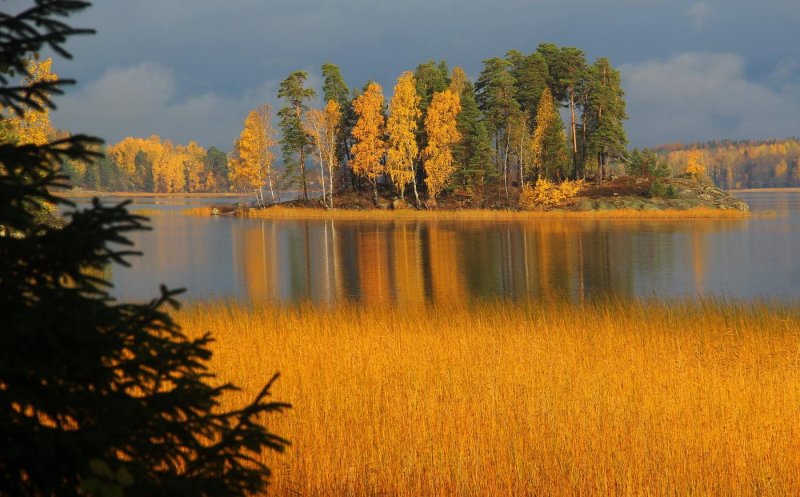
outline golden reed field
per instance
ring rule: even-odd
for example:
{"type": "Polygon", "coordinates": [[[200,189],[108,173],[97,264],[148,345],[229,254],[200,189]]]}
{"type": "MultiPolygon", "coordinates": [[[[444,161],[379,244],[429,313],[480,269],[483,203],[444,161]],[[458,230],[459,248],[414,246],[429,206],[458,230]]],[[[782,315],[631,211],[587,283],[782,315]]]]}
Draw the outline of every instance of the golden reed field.
{"type": "MultiPolygon", "coordinates": [[[[282,374],[273,391],[276,399],[293,403],[292,409],[267,421],[273,431],[292,440],[287,453],[266,455],[274,471],[271,494],[282,496],[492,496],[521,495],[566,496],[644,495],[773,496],[800,495],[800,307],[794,304],[715,301],[650,302],[607,300],[587,304],[482,302],[413,307],[346,305],[330,308],[301,305],[293,307],[221,302],[191,304],[178,317],[191,336],[211,329],[217,338],[212,366],[221,377],[242,385],[248,399],[278,370],[282,374]]],[[[244,398],[229,397],[232,408],[244,398]]]]}

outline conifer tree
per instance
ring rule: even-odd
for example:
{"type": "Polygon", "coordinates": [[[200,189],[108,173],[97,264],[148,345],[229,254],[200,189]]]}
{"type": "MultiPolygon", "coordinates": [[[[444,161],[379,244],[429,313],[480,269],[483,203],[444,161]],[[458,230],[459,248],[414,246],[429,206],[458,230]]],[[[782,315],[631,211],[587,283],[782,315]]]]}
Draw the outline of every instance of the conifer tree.
{"type": "Polygon", "coordinates": [[[587,96],[583,116],[583,135],[584,147],[587,155],[592,157],[598,166],[598,182],[602,181],[605,175],[607,166],[610,160],[623,158],[627,151],[628,142],[623,124],[627,117],[620,73],[612,67],[608,59],[600,57],[587,72],[585,91],[587,96]]]}
{"type": "Polygon", "coordinates": [[[461,109],[457,118],[457,126],[461,139],[453,146],[454,159],[456,163],[456,171],[454,171],[454,179],[469,189],[481,188],[496,179],[496,170],[492,164],[491,140],[476,101],[473,86],[467,81],[461,94],[461,109]]]}
{"type": "Polygon", "coordinates": [[[213,182],[215,186],[214,191],[226,191],[229,189],[228,174],[228,167],[226,154],[221,150],[214,146],[212,146],[207,151],[204,161],[206,171],[214,177],[213,182]]]}
{"type": "Polygon", "coordinates": [[[553,180],[559,180],[564,179],[569,168],[569,156],[563,122],[558,111],[555,101],[551,95],[549,88],[545,88],[542,94],[536,116],[537,125],[531,142],[533,162],[537,172],[537,178],[544,177],[553,180]]]}
{"type": "Polygon", "coordinates": [[[412,184],[416,202],[419,206],[419,197],[416,182],[417,175],[415,166],[418,154],[416,135],[418,120],[421,114],[419,107],[420,98],[416,90],[414,78],[412,72],[405,72],[399,78],[389,105],[389,115],[387,121],[387,171],[398,190],[401,199],[406,185],[412,184]]]}
{"type": "Polygon", "coordinates": [[[331,63],[324,63],[322,66],[323,84],[323,97],[326,102],[334,101],[338,104],[341,115],[338,128],[337,141],[338,164],[346,167],[351,157],[352,135],[352,129],[355,123],[356,118],[349,92],[350,92],[341,74],[339,67],[331,63]]]}
{"type": "Polygon", "coordinates": [[[288,175],[292,175],[299,167],[299,180],[302,185],[304,201],[308,201],[307,183],[305,166],[307,149],[310,145],[310,139],[303,124],[303,117],[308,108],[306,102],[315,96],[316,92],[312,89],[303,87],[308,75],[303,71],[294,71],[281,83],[278,93],[278,97],[284,99],[286,105],[279,110],[280,126],[282,131],[281,146],[284,163],[288,175]]]}
{"type": "Polygon", "coordinates": [[[549,74],[546,61],[538,51],[526,56],[517,50],[512,50],[507,53],[506,58],[511,66],[511,74],[514,80],[515,97],[527,121],[530,130],[535,126],[534,120],[542,92],[546,86],[549,74]]]}
{"type": "MultiPolygon", "coordinates": [[[[70,212],[60,228],[37,217],[30,207],[47,201],[71,208],[71,202],[53,195],[53,187],[68,187],[58,165],[64,161],[90,161],[98,158],[100,141],[80,134],[43,144],[0,143],[0,331],[0,495],[62,497],[127,495],[144,496],[240,497],[264,493],[270,472],[259,457],[264,450],[282,450],[287,442],[266,430],[261,416],[287,407],[268,401],[271,380],[248,406],[231,411],[220,408],[220,399],[235,387],[220,382],[208,369],[211,335],[192,339],[186,336],[163,306],[175,303],[177,292],[162,287],[161,296],[146,304],[117,303],[108,293],[109,282],[99,276],[110,263],[127,264],[131,255],[129,232],[145,229],[144,218],[127,213],[125,205],[105,206],[96,200],[90,209],[70,212]]],[[[64,19],[90,5],[79,0],[42,0],[14,15],[0,13],[0,105],[21,117],[24,107],[53,107],[49,94],[58,94],[68,81],[43,81],[21,89],[11,82],[12,72],[27,76],[25,58],[47,46],[55,53],[69,57],[64,45],[67,38],[92,31],[70,27],[64,19]]]]}
{"type": "Polygon", "coordinates": [[[483,61],[484,67],[475,85],[476,100],[480,109],[486,117],[488,129],[493,137],[495,156],[495,162],[497,169],[502,175],[507,199],[509,197],[508,182],[510,139],[509,126],[513,120],[520,112],[519,104],[515,98],[516,91],[514,79],[509,70],[510,65],[507,60],[495,57],[483,61]]]}
{"type": "Polygon", "coordinates": [[[421,119],[424,119],[434,94],[443,91],[448,88],[449,82],[448,76],[449,72],[445,61],[441,61],[437,63],[433,60],[429,60],[428,62],[418,65],[414,73],[414,79],[420,100],[419,106],[421,114],[421,119]]]}
{"type": "Polygon", "coordinates": [[[578,97],[583,91],[587,69],[587,64],[584,52],[578,48],[570,47],[559,47],[551,43],[539,44],[537,51],[546,60],[549,76],[548,85],[555,100],[570,109],[570,148],[572,149],[571,160],[574,176],[582,166],[578,163],[581,158],[579,155],[577,129],[576,108],[578,97]]]}
{"type": "Polygon", "coordinates": [[[381,86],[374,82],[369,82],[363,94],[354,100],[353,104],[357,119],[356,123],[353,129],[353,135],[356,141],[352,148],[353,157],[351,163],[351,167],[354,173],[367,178],[373,186],[376,205],[378,201],[377,181],[379,177],[386,172],[384,161],[386,151],[385,132],[385,120],[383,112],[384,99],[381,86]]]}

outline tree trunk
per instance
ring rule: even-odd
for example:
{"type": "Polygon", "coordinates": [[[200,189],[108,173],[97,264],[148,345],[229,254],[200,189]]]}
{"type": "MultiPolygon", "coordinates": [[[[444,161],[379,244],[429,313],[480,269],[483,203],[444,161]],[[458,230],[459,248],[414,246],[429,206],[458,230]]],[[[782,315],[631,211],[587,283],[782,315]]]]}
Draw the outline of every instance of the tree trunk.
{"type": "Polygon", "coordinates": [[[332,163],[329,163],[329,187],[330,201],[329,203],[330,209],[334,208],[333,202],[334,190],[334,171],[332,163]]]}
{"type": "Polygon", "coordinates": [[[510,147],[510,135],[506,132],[506,143],[504,148],[503,161],[503,165],[504,183],[506,195],[506,200],[510,199],[508,184],[508,151],[510,147]]]}
{"type": "Polygon", "coordinates": [[[301,147],[300,152],[299,160],[301,172],[301,179],[303,187],[303,198],[305,202],[308,202],[308,197],[306,180],[305,167],[305,160],[304,147],[301,147]]]}
{"type": "Polygon", "coordinates": [[[326,187],[325,182],[324,162],[323,157],[321,151],[319,151],[319,162],[321,174],[321,180],[322,194],[323,206],[327,205],[326,187]]]}
{"type": "Polygon", "coordinates": [[[414,180],[413,182],[412,180],[414,195],[415,195],[416,205],[416,206],[419,210],[420,202],[417,187],[416,180],[414,180]]]}
{"type": "Polygon", "coordinates": [[[269,187],[272,200],[272,203],[275,203],[275,195],[273,187],[272,174],[271,172],[267,175],[269,187]]]}
{"type": "Polygon", "coordinates": [[[527,133],[527,126],[526,122],[523,122],[523,128],[520,139],[520,146],[518,151],[519,165],[519,169],[520,191],[524,190],[524,160],[523,156],[525,147],[525,137],[527,133]]]}
{"type": "Polygon", "coordinates": [[[574,93],[574,89],[572,85],[569,86],[570,103],[571,123],[571,127],[573,147],[573,170],[576,171],[577,169],[577,146],[576,125],[575,114],[574,93]]]}

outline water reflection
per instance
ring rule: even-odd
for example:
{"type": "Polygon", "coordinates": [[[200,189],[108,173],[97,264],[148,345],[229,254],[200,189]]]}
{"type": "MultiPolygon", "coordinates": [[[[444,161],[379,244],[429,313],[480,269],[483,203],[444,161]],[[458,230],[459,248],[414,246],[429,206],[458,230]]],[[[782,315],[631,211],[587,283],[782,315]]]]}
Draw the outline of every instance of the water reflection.
{"type": "Polygon", "coordinates": [[[345,299],[369,303],[447,302],[474,297],[502,296],[511,298],[562,297],[579,300],[598,295],[631,295],[654,294],[686,295],[706,293],[707,244],[712,234],[740,229],[750,221],[612,222],[553,220],[517,223],[293,221],[257,220],[230,224],[235,273],[248,299],[286,302],[302,300],[331,303],[345,299]]]}
{"type": "MultiPolygon", "coordinates": [[[[188,288],[188,299],[231,298],[260,301],[291,302],[306,300],[328,303],[343,301],[414,303],[498,297],[515,299],[560,296],[577,301],[607,294],[626,296],[686,296],[706,294],[741,297],[800,297],[800,193],[769,193],[741,194],[754,210],[776,210],[777,217],[739,220],[630,221],[551,220],[535,222],[488,223],[484,222],[424,222],[280,221],[164,215],[152,216],[153,231],[132,235],[137,249],[145,253],[131,268],[113,267],[114,295],[124,299],[145,300],[155,296],[161,283],[188,288]]],[[[158,204],[138,198],[134,208],[176,211],[187,205],[158,204]]]]}

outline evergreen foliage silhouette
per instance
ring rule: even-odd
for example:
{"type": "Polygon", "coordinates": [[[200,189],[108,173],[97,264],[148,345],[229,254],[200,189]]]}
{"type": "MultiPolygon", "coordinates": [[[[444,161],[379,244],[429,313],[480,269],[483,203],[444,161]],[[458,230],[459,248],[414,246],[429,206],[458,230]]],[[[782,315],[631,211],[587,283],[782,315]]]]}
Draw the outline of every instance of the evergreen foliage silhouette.
{"type": "MultiPolygon", "coordinates": [[[[284,449],[288,442],[266,430],[263,415],[289,407],[269,399],[274,376],[248,406],[227,412],[220,407],[221,397],[236,387],[220,382],[208,369],[211,335],[193,339],[185,336],[165,307],[178,305],[174,298],[180,291],[161,287],[161,296],[145,304],[118,303],[109,294],[110,283],[101,276],[110,263],[128,265],[128,258],[136,254],[127,235],[146,228],[146,218],[129,214],[124,203],[107,207],[95,200],[89,209],[71,211],[62,227],[53,226],[41,213],[43,205],[75,206],[51,192],[55,188],[68,186],[59,165],[65,162],[98,160],[99,139],[77,135],[38,146],[0,142],[0,437],[0,496],[144,495],[149,496],[241,496],[264,491],[270,475],[260,456],[263,451],[284,449]]],[[[93,33],[87,29],[75,29],[66,23],[69,16],[90,6],[89,2],[70,0],[37,0],[32,7],[15,15],[0,13],[0,103],[9,117],[32,105],[54,107],[50,96],[60,94],[69,80],[40,82],[31,86],[15,86],[11,82],[26,75],[26,61],[45,47],[64,57],[71,57],[63,45],[70,36],[93,33]]]]}

